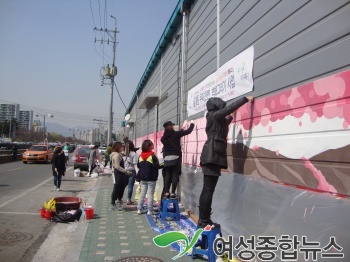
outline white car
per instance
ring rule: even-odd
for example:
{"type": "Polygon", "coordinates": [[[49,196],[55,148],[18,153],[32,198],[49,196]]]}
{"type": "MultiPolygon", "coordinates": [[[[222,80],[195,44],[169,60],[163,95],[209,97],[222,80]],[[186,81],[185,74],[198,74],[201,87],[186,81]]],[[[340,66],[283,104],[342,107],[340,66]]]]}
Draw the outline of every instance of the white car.
{"type": "Polygon", "coordinates": [[[104,155],[106,150],[106,147],[99,147],[98,151],[99,150],[100,155],[104,155]]]}

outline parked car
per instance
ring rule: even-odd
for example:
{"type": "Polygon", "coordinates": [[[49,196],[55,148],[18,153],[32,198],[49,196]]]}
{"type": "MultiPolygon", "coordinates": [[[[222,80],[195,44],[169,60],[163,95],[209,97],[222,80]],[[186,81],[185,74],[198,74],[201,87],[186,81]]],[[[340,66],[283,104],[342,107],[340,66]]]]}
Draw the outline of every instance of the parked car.
{"type": "Polygon", "coordinates": [[[98,148],[100,155],[104,155],[106,150],[106,147],[102,146],[100,148],[99,146],[99,150],[98,148]]]}
{"type": "Polygon", "coordinates": [[[50,163],[54,152],[48,146],[48,145],[43,144],[39,144],[37,145],[33,145],[26,150],[22,155],[22,162],[25,164],[27,164],[27,162],[43,162],[50,163]]]}
{"type": "MultiPolygon", "coordinates": [[[[82,170],[89,170],[88,161],[90,155],[91,147],[93,146],[89,145],[81,145],[76,148],[73,153],[74,167],[74,169],[80,168],[78,169],[82,170]]],[[[100,159],[100,155],[98,151],[97,152],[97,159],[100,159]]]]}

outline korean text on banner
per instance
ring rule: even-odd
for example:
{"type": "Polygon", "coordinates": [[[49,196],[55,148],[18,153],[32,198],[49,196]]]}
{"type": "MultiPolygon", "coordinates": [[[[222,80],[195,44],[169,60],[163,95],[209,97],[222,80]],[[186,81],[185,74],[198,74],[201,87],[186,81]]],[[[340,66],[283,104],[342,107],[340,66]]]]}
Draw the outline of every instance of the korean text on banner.
{"type": "Polygon", "coordinates": [[[225,101],[227,101],[247,93],[253,90],[253,79],[252,74],[254,58],[254,47],[252,46],[247,49],[230,60],[223,65],[215,72],[209,76],[196,86],[188,91],[187,104],[187,108],[188,116],[190,116],[200,112],[206,110],[206,103],[209,98],[214,97],[219,97],[225,101]]]}

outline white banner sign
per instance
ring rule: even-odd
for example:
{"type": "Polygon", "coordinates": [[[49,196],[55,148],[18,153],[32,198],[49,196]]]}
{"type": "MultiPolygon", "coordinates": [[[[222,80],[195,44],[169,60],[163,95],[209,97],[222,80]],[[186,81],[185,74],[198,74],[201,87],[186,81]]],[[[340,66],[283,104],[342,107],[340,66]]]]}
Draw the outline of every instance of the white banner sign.
{"type": "Polygon", "coordinates": [[[227,101],[247,93],[253,90],[253,80],[252,75],[254,56],[254,47],[252,46],[247,49],[221,66],[218,70],[209,76],[196,86],[188,91],[187,104],[187,110],[188,116],[190,116],[200,112],[206,110],[206,103],[209,98],[214,97],[219,97],[225,101],[227,101]]]}

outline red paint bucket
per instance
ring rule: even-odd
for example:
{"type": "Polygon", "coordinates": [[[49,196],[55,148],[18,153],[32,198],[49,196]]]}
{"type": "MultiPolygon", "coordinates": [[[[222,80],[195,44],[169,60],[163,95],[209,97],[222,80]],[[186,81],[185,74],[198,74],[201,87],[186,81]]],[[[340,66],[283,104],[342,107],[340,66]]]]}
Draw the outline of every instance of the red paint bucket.
{"type": "Polygon", "coordinates": [[[45,217],[48,221],[52,216],[53,215],[52,212],[50,210],[45,210],[45,217]]]}
{"type": "Polygon", "coordinates": [[[85,214],[86,219],[92,219],[94,215],[94,208],[91,206],[87,206],[84,208],[85,214]]]}
{"type": "Polygon", "coordinates": [[[40,211],[40,215],[42,218],[46,218],[45,217],[46,210],[43,208],[41,208],[40,211]]]}

